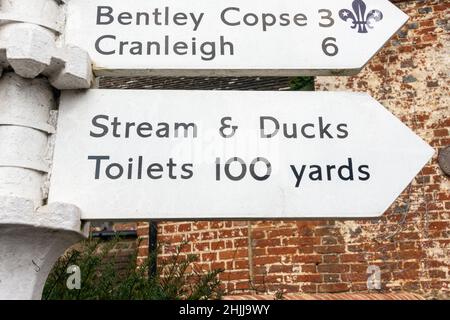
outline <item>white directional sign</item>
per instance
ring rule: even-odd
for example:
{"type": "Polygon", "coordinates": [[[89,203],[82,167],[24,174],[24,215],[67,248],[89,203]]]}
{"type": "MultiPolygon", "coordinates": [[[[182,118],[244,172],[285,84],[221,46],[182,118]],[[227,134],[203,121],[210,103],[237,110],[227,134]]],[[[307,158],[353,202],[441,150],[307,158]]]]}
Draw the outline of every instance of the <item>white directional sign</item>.
{"type": "Polygon", "coordinates": [[[49,201],[74,204],[80,208],[84,219],[191,219],[220,218],[264,218],[373,217],[381,215],[404,189],[433,154],[434,150],[376,101],[366,94],[329,92],[255,92],[91,90],[87,92],[62,92],[49,201]]]}
{"type": "Polygon", "coordinates": [[[409,17],[387,0],[236,0],[232,1],[226,0],[135,0],[131,1],[115,0],[94,1],[90,0],[77,0],[68,2],[67,21],[65,35],[66,43],[78,46],[88,51],[94,63],[94,71],[99,75],[111,74],[204,75],[310,75],[354,74],[359,71],[384,44],[406,21],[409,17]]]}

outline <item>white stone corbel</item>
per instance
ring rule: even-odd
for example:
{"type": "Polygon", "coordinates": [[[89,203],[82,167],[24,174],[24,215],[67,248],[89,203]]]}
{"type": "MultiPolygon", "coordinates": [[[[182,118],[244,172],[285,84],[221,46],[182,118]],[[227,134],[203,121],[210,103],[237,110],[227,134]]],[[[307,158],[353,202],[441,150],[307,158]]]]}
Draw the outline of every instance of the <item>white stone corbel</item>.
{"type": "Polygon", "coordinates": [[[52,85],[58,89],[81,89],[90,88],[92,81],[92,70],[89,55],[83,50],[77,47],[64,44],[63,38],[65,6],[63,1],[51,0],[0,0],[0,76],[2,70],[10,67],[19,75],[25,78],[34,78],[41,74],[49,78],[52,85]]]}

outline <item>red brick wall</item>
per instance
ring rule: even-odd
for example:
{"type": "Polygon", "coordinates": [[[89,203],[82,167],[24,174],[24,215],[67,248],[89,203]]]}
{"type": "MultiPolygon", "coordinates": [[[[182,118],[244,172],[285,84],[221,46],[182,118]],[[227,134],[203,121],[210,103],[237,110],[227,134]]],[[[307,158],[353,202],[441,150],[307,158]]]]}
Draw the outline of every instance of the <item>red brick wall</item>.
{"type": "MultiPolygon", "coordinates": [[[[367,221],[233,221],[165,222],[159,224],[158,241],[168,243],[163,249],[162,256],[169,254],[175,245],[188,241],[184,252],[196,253],[199,258],[199,266],[205,269],[223,268],[227,271],[221,277],[230,293],[273,293],[277,291],[313,293],[331,292],[367,292],[367,266],[374,265],[381,267],[382,292],[408,291],[421,293],[428,297],[449,298],[450,190],[449,178],[440,169],[435,156],[430,164],[425,167],[381,219],[367,221]]],[[[368,92],[437,150],[450,145],[449,66],[449,2],[443,0],[405,1],[399,5],[411,18],[407,25],[398,33],[358,76],[335,78],[330,77],[318,78],[316,84],[317,90],[347,90],[368,92]]],[[[140,249],[141,258],[147,254],[147,224],[139,224],[138,231],[144,240],[140,249]]]]}

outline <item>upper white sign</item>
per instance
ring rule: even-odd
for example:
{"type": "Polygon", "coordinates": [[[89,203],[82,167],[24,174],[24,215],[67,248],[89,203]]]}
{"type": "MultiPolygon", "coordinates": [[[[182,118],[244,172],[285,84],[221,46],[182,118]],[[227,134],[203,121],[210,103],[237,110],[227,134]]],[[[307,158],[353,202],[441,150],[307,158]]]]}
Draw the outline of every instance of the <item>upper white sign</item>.
{"type": "Polygon", "coordinates": [[[61,202],[74,204],[80,208],[84,219],[196,219],[219,218],[277,218],[374,217],[383,213],[409,183],[435,151],[382,106],[366,94],[329,92],[247,92],[91,90],[87,92],[62,92],[50,191],[49,202],[61,202]]]}
{"type": "Polygon", "coordinates": [[[408,16],[386,0],[296,0],[194,0],[190,1],[176,0],[135,0],[131,1],[115,0],[75,0],[68,3],[65,42],[86,49],[93,61],[96,75],[133,75],[284,75],[288,76],[311,75],[347,75],[357,73],[397,30],[408,20],[408,16]]]}

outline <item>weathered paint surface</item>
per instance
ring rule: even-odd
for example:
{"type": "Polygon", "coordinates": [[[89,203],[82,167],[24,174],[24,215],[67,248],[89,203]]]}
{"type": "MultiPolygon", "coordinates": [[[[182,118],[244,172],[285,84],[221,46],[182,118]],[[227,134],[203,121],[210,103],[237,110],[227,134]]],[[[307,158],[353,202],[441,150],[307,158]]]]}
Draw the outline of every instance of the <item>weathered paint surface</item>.
{"type": "Polygon", "coordinates": [[[23,0],[7,1],[0,1],[0,213],[0,299],[39,299],[46,279],[56,259],[72,244],[79,241],[87,234],[87,224],[81,224],[79,208],[69,204],[56,203],[49,206],[43,206],[47,195],[46,188],[47,175],[51,171],[52,145],[55,123],[55,110],[57,106],[54,88],[63,89],[73,89],[88,88],[91,82],[91,69],[89,56],[77,48],[60,45],[61,15],[64,11],[62,1],[46,0],[27,1],[23,0]]]}

